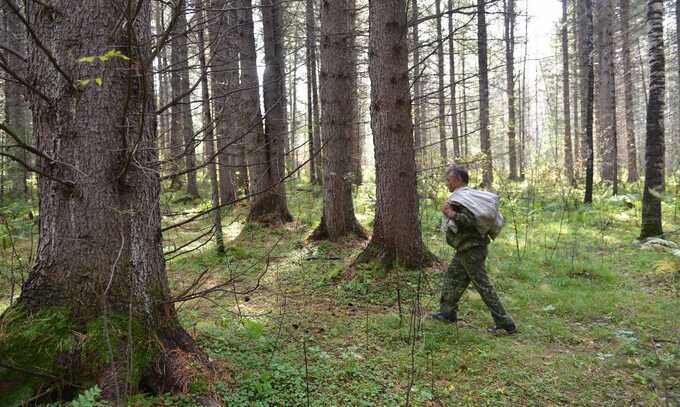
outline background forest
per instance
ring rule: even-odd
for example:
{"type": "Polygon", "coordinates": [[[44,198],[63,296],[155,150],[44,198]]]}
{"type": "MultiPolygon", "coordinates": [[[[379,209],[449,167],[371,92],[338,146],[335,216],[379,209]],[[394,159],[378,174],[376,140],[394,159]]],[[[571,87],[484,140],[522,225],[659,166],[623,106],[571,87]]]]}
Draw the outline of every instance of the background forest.
{"type": "Polygon", "coordinates": [[[0,0],[0,362],[0,406],[375,405],[680,405],[680,1],[644,0],[109,0],[0,0]],[[489,274],[520,329],[517,335],[493,337],[483,331],[491,320],[477,291],[465,293],[457,326],[427,320],[438,307],[442,275],[453,253],[440,231],[441,207],[446,198],[445,167],[452,162],[468,166],[473,187],[498,192],[507,226],[490,247],[489,274]]]}

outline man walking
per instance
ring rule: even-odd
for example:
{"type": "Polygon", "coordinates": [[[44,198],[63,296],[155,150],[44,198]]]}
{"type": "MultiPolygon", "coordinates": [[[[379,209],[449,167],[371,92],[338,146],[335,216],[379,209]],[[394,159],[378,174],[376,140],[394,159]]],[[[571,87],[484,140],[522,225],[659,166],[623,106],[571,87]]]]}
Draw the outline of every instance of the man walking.
{"type": "Polygon", "coordinates": [[[514,334],[517,329],[511,317],[505,310],[485,270],[485,265],[490,237],[495,237],[502,225],[502,219],[497,211],[497,195],[468,188],[469,174],[465,167],[453,165],[447,169],[447,182],[449,190],[452,193],[442,209],[447,243],[456,249],[456,253],[445,274],[440,302],[440,312],[433,314],[432,319],[448,322],[457,322],[458,303],[469,284],[472,283],[489,309],[496,325],[487,329],[492,334],[501,333],[514,334]]]}

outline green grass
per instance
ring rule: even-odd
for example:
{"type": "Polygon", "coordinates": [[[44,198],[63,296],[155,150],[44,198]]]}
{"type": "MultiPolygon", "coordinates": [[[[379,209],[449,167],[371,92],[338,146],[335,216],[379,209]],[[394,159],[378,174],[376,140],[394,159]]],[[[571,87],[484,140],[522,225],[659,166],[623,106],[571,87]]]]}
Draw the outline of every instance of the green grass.
{"type": "MultiPolygon", "coordinates": [[[[214,360],[221,376],[211,387],[227,403],[238,406],[301,405],[336,406],[405,405],[408,396],[411,405],[443,406],[456,405],[663,405],[663,397],[680,398],[680,261],[667,252],[641,250],[633,244],[639,231],[640,198],[631,195],[628,203],[610,199],[600,190],[592,208],[577,205],[582,191],[562,191],[519,184],[502,187],[507,225],[500,237],[491,245],[488,269],[500,295],[521,330],[512,337],[490,337],[483,330],[493,322],[477,292],[467,291],[461,304],[462,323],[455,326],[425,320],[426,314],[437,309],[443,265],[425,270],[394,269],[388,273],[375,264],[348,271],[363,242],[307,242],[321,211],[321,190],[303,183],[293,183],[288,187],[290,206],[296,222],[273,229],[243,223],[248,210],[244,205],[224,212],[227,253],[218,257],[210,244],[167,263],[173,291],[179,292],[206,268],[210,269],[210,285],[234,279],[228,290],[207,300],[197,300],[179,305],[180,319],[214,360]]],[[[438,231],[438,209],[445,192],[430,186],[427,195],[438,199],[420,201],[423,238],[430,249],[445,263],[453,254],[438,231]]],[[[360,222],[370,229],[373,213],[373,186],[369,183],[357,190],[355,204],[360,222]]],[[[166,250],[185,242],[209,225],[207,219],[166,235],[166,250]]],[[[678,200],[664,204],[665,228],[671,240],[680,241],[679,224],[673,213],[678,200]]],[[[196,405],[190,396],[136,399],[135,405],[196,405]]],[[[196,204],[172,204],[176,197],[165,194],[163,212],[196,212],[196,204]]],[[[167,224],[181,220],[184,215],[164,220],[167,224]]]]}

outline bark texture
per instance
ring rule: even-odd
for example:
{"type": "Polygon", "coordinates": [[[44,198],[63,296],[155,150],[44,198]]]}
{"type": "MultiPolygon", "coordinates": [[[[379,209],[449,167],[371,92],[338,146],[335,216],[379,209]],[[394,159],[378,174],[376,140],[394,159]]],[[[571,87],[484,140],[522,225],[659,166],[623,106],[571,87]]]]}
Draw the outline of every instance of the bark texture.
{"type": "Polygon", "coordinates": [[[248,124],[245,128],[251,129],[249,145],[250,192],[253,196],[248,220],[268,224],[278,224],[291,221],[292,217],[287,207],[285,185],[283,181],[285,169],[284,154],[287,125],[285,94],[285,80],[283,62],[281,3],[277,0],[265,0],[262,6],[265,50],[265,71],[263,77],[264,106],[267,113],[265,118],[266,132],[261,125],[262,119],[259,101],[259,80],[257,74],[257,57],[254,33],[252,0],[242,0],[240,13],[241,45],[241,81],[243,89],[241,93],[243,98],[241,106],[248,124]]]}
{"type": "Polygon", "coordinates": [[[627,178],[628,182],[635,182],[639,179],[637,164],[637,151],[635,131],[635,117],[633,97],[632,66],[631,54],[630,27],[630,8],[628,0],[620,0],[620,19],[621,25],[622,47],[623,78],[624,84],[624,101],[627,156],[627,178]]]}
{"type": "Polygon", "coordinates": [[[477,0],[477,9],[478,29],[477,33],[479,80],[479,109],[480,141],[481,151],[484,155],[483,170],[483,185],[488,188],[492,186],[493,182],[493,167],[492,150],[489,125],[489,91],[488,68],[487,43],[486,8],[486,1],[482,0],[477,0]]]}
{"type": "Polygon", "coordinates": [[[445,74],[444,69],[444,56],[442,28],[441,0],[435,0],[435,8],[437,16],[436,20],[437,36],[437,54],[438,86],[438,116],[437,125],[439,133],[439,140],[440,154],[442,162],[446,163],[448,159],[448,155],[446,131],[446,107],[444,81],[445,74]]]}
{"type": "MultiPolygon", "coordinates": [[[[203,143],[205,150],[205,156],[208,161],[208,174],[210,182],[212,213],[213,231],[217,253],[221,253],[225,252],[222,224],[220,205],[220,189],[215,155],[214,124],[211,110],[208,73],[207,64],[205,53],[205,36],[203,28],[200,28],[198,32],[198,56],[202,76],[201,83],[202,105],[202,112],[205,138],[203,143]]],[[[207,22],[205,7],[208,3],[208,0],[203,0],[199,2],[200,9],[199,10],[201,19],[204,25],[207,22]]]]}
{"type": "MultiPolygon", "coordinates": [[[[237,152],[237,145],[242,145],[241,140],[235,140],[242,137],[239,117],[238,104],[232,102],[239,85],[238,46],[238,39],[236,35],[236,11],[231,10],[235,2],[227,0],[210,0],[207,23],[209,32],[211,55],[210,63],[211,71],[211,85],[213,97],[216,142],[218,150],[218,164],[220,201],[224,204],[235,201],[237,195],[231,158],[235,156],[234,152],[237,152]]],[[[240,171],[248,171],[243,166],[240,171]]]]}
{"type": "Polygon", "coordinates": [[[196,354],[201,363],[205,362],[192,339],[179,324],[170,296],[163,255],[159,205],[160,183],[157,170],[156,127],[151,59],[151,1],[143,0],[133,18],[127,1],[79,1],[56,0],[47,5],[31,4],[29,17],[36,35],[47,43],[54,63],[34,44],[30,50],[29,79],[38,91],[49,98],[51,102],[35,97],[33,103],[37,149],[55,161],[37,163],[46,176],[39,179],[40,210],[39,239],[35,264],[23,286],[20,300],[0,317],[2,363],[19,365],[23,369],[37,369],[55,377],[52,384],[56,393],[66,397],[73,386],[97,383],[106,399],[121,399],[142,387],[157,392],[186,390],[190,382],[183,372],[195,359],[185,355],[196,354]],[[41,343],[34,353],[26,355],[27,343],[11,342],[28,333],[19,327],[30,323],[33,343],[41,343]],[[87,63],[78,60],[83,56],[100,56],[113,49],[125,56],[87,63]],[[131,20],[127,29],[117,29],[124,15],[131,20]],[[100,78],[101,86],[94,85],[94,78],[100,78]]]}
{"type": "Polygon", "coordinates": [[[422,84],[422,72],[420,52],[420,45],[418,21],[419,15],[419,9],[418,0],[411,0],[412,26],[412,31],[413,53],[412,51],[414,83],[413,86],[414,91],[413,95],[413,99],[414,117],[413,115],[415,148],[420,149],[425,143],[423,139],[424,135],[422,126],[423,122],[423,114],[422,97],[423,93],[422,84]]]}
{"type": "MultiPolygon", "coordinates": [[[[26,29],[13,10],[21,10],[20,2],[16,0],[7,0],[8,4],[0,4],[0,8],[3,12],[5,25],[2,37],[3,45],[14,52],[3,50],[2,54],[9,69],[20,75],[24,73],[27,68],[26,63],[18,56],[26,54],[26,29]]],[[[4,89],[5,125],[11,129],[16,136],[26,143],[31,144],[31,118],[24,86],[10,79],[4,81],[4,89]]],[[[10,162],[7,173],[8,179],[12,182],[7,194],[14,198],[27,198],[29,194],[27,182],[29,175],[25,167],[15,162],[10,162]]],[[[29,156],[25,149],[19,148],[8,148],[6,152],[24,162],[29,164],[29,156]]],[[[17,143],[12,141],[6,144],[13,145],[17,143]]]]}
{"type": "Polygon", "coordinates": [[[610,0],[596,0],[594,4],[597,11],[597,30],[598,80],[598,122],[600,141],[602,145],[601,172],[602,179],[612,184],[614,194],[617,194],[618,180],[618,159],[616,113],[616,93],[615,80],[613,26],[614,17],[613,4],[610,0]]]}
{"type": "Polygon", "coordinates": [[[321,23],[320,60],[321,68],[320,75],[321,121],[323,132],[326,138],[324,161],[324,206],[320,225],[313,234],[313,238],[337,240],[356,232],[360,237],[365,235],[355,216],[352,198],[352,142],[355,136],[354,116],[356,99],[353,95],[355,79],[351,74],[357,71],[347,70],[347,65],[352,62],[353,50],[352,41],[353,13],[351,0],[322,1],[320,11],[321,23]]]}
{"type": "Polygon", "coordinates": [[[571,132],[570,99],[569,47],[568,37],[567,6],[567,0],[562,0],[562,21],[561,38],[562,60],[563,109],[564,121],[564,168],[565,174],[569,182],[573,184],[575,180],[574,175],[574,165],[571,132]]]}
{"type": "Polygon", "coordinates": [[[514,61],[515,36],[514,32],[515,28],[515,4],[514,0],[505,0],[505,32],[504,36],[505,42],[506,72],[507,103],[508,113],[508,147],[509,169],[509,178],[514,181],[519,179],[517,162],[516,133],[517,125],[515,99],[515,84],[514,61]]]}
{"type": "Polygon", "coordinates": [[[664,161],[665,157],[665,141],[664,126],[665,104],[665,62],[663,28],[664,10],[663,0],[648,0],[646,9],[649,69],[649,100],[647,108],[646,121],[645,176],[643,194],[641,238],[663,235],[662,220],[661,197],[665,187],[664,161]]]}
{"type": "Polygon", "coordinates": [[[322,153],[319,105],[317,66],[317,60],[316,49],[317,45],[314,0],[306,0],[306,12],[305,10],[307,38],[306,43],[308,85],[307,83],[308,97],[308,128],[310,155],[310,179],[313,184],[322,182],[321,159],[322,153]]]}
{"type": "Polygon", "coordinates": [[[454,4],[454,0],[448,0],[448,10],[449,14],[448,19],[448,28],[449,36],[448,40],[449,52],[450,88],[450,99],[451,125],[453,144],[453,151],[454,159],[460,158],[461,154],[459,131],[458,126],[459,126],[457,100],[456,92],[457,88],[456,77],[455,56],[454,35],[454,13],[453,15],[454,4]]]}
{"type": "Polygon", "coordinates": [[[407,23],[405,0],[387,0],[369,2],[369,74],[371,81],[371,122],[375,151],[377,200],[373,234],[368,246],[357,261],[377,259],[388,265],[396,264],[411,267],[423,266],[431,263],[434,258],[424,245],[421,236],[416,195],[416,168],[412,134],[413,130],[410,112],[408,61],[408,49],[406,41],[407,23]]]}
{"type": "MultiPolygon", "coordinates": [[[[187,9],[185,0],[176,20],[171,38],[171,75],[172,93],[174,104],[172,108],[172,129],[175,139],[174,143],[181,142],[183,146],[176,149],[180,154],[173,159],[184,158],[187,180],[186,191],[189,196],[194,198],[199,197],[196,173],[194,169],[196,165],[195,152],[196,143],[194,139],[194,134],[192,117],[189,73],[188,28],[186,15],[187,9]]],[[[177,185],[176,178],[173,178],[173,184],[177,185]]]]}
{"type": "Polygon", "coordinates": [[[588,204],[592,203],[593,187],[594,152],[593,151],[593,107],[594,91],[593,48],[593,33],[592,0],[578,0],[578,15],[580,31],[580,54],[579,54],[581,78],[581,94],[584,99],[581,104],[581,123],[584,128],[583,131],[582,155],[585,166],[586,175],[585,184],[584,203],[588,204]]]}

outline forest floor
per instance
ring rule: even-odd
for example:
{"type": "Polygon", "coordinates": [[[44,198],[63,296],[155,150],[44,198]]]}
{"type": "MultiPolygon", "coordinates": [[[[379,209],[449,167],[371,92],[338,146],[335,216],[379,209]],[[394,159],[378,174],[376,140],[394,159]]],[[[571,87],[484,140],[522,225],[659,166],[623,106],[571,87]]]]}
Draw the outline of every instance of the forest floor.
{"type": "MultiPolygon", "coordinates": [[[[608,199],[603,193],[592,207],[579,206],[581,191],[550,191],[519,185],[503,192],[507,227],[490,248],[488,271],[501,297],[518,324],[519,333],[512,336],[489,336],[484,329],[493,322],[478,294],[471,288],[464,296],[458,326],[427,320],[427,315],[438,308],[442,273],[453,254],[438,230],[440,204],[446,192],[435,188],[420,202],[424,242],[442,261],[437,266],[416,272],[397,267],[388,272],[375,265],[353,267],[351,263],[366,242],[311,242],[307,240],[319,219],[322,198],[320,188],[293,181],[288,187],[290,208],[296,221],[273,229],[244,223],[248,207],[240,206],[225,212],[224,225],[227,253],[219,257],[212,243],[203,246],[198,242],[182,249],[191,251],[167,263],[173,294],[181,293],[207,269],[203,289],[223,283],[222,289],[206,297],[177,304],[182,322],[208,352],[219,372],[214,379],[194,385],[191,393],[215,392],[229,405],[389,406],[410,404],[426,406],[483,405],[673,405],[680,400],[680,258],[661,248],[645,249],[634,243],[639,231],[640,200],[635,194],[608,199]]],[[[207,218],[165,235],[166,253],[210,229],[207,218]]],[[[162,211],[181,214],[164,220],[169,225],[209,206],[208,202],[176,204],[177,195],[165,194],[162,211]]],[[[355,202],[359,222],[370,228],[373,215],[373,184],[359,188],[355,202]]],[[[680,224],[677,200],[664,206],[666,239],[680,243],[680,224]]],[[[194,395],[178,397],[135,398],[132,405],[194,406],[194,395]]]]}

